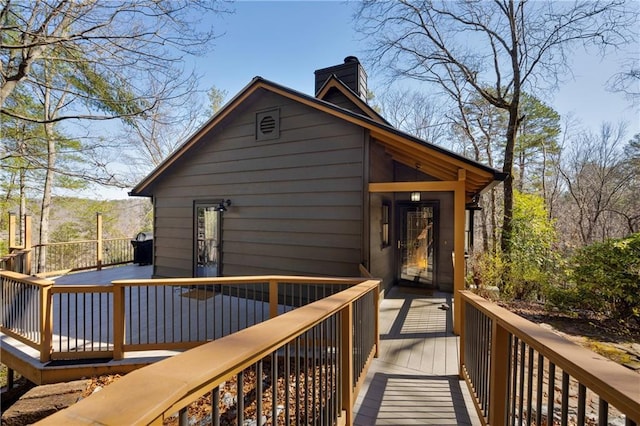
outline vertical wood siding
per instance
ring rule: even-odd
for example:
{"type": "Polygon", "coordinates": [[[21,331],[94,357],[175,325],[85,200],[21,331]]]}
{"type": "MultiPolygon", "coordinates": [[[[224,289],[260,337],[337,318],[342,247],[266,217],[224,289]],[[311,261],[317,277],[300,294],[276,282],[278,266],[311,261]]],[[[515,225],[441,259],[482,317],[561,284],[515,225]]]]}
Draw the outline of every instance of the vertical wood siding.
{"type": "Polygon", "coordinates": [[[155,255],[157,276],[191,276],[193,259],[193,202],[197,200],[229,199],[233,202],[223,217],[222,269],[224,275],[282,274],[356,276],[361,261],[363,166],[364,131],[360,128],[277,95],[264,91],[258,91],[245,101],[223,125],[219,126],[196,145],[159,180],[153,191],[156,202],[155,255]],[[255,141],[255,112],[275,107],[280,110],[280,137],[274,140],[255,141]]]}

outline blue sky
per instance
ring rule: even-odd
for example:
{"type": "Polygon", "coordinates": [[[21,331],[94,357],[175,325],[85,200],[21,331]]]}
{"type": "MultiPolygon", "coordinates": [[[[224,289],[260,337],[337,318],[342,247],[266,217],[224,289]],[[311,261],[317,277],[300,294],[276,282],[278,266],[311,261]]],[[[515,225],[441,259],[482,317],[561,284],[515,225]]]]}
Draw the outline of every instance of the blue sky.
{"type": "MultiPolygon", "coordinates": [[[[308,94],[314,94],[314,70],[342,63],[343,58],[350,55],[358,56],[368,72],[369,88],[379,93],[385,90],[384,76],[374,74],[367,61],[367,41],[355,31],[352,17],[355,3],[340,1],[320,1],[310,2],[300,1],[250,2],[242,1],[233,4],[234,14],[221,16],[214,23],[217,30],[223,34],[216,42],[212,52],[196,61],[197,70],[202,76],[203,88],[213,85],[228,92],[232,97],[257,75],[308,94]]],[[[602,61],[596,56],[579,53],[571,59],[575,80],[564,83],[553,96],[543,98],[563,116],[572,113],[587,127],[595,128],[603,121],[616,122],[621,119],[629,122],[630,134],[640,132],[640,120],[637,109],[633,110],[621,94],[609,93],[604,87],[607,80],[618,69],[618,60],[612,58],[602,61]]],[[[640,48],[636,45],[635,53],[640,55],[640,48]]]]}

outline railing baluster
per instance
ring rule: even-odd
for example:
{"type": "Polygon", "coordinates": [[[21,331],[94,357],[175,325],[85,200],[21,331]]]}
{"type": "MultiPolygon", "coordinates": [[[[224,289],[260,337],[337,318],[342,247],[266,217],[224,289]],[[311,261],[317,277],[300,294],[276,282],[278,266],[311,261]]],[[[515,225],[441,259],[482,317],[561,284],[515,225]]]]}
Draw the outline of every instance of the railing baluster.
{"type": "Polygon", "coordinates": [[[241,370],[237,375],[236,390],[237,400],[236,404],[237,410],[237,425],[244,425],[244,370],[241,370]]]}
{"type": "Polygon", "coordinates": [[[278,401],[278,368],[277,351],[274,351],[271,355],[271,371],[272,403],[272,425],[276,425],[278,415],[277,411],[278,401]]]}
{"type": "Polygon", "coordinates": [[[179,412],[178,421],[180,426],[187,426],[189,425],[188,416],[188,411],[186,407],[184,408],[182,408],[179,412]]]}
{"type": "Polygon", "coordinates": [[[256,425],[261,426],[262,424],[262,420],[263,406],[262,402],[263,398],[263,360],[258,360],[255,366],[256,372],[255,377],[256,375],[256,425]]]}
{"type": "Polygon", "coordinates": [[[533,380],[534,358],[534,352],[533,348],[529,345],[528,352],[528,356],[527,379],[527,409],[526,424],[531,426],[532,414],[532,409],[533,387],[533,380]]]}
{"type": "Polygon", "coordinates": [[[519,378],[519,389],[518,412],[518,425],[521,426],[523,425],[524,389],[525,381],[524,377],[525,371],[525,362],[526,350],[525,342],[521,340],[520,345],[519,378]]]}
{"type": "Polygon", "coordinates": [[[542,354],[538,353],[537,383],[536,392],[536,425],[541,425],[542,420],[543,390],[544,368],[544,358],[542,354]]]}
{"type": "Polygon", "coordinates": [[[601,397],[599,398],[598,411],[598,426],[607,426],[608,424],[608,402],[601,397]]]}
{"type": "Polygon", "coordinates": [[[562,402],[561,411],[561,426],[568,426],[569,397],[569,374],[564,371],[562,373],[562,388],[561,392],[562,392],[561,398],[562,402]]]}
{"type": "Polygon", "coordinates": [[[578,397],[577,420],[577,425],[585,425],[586,409],[586,386],[579,382],[578,389],[578,397]]]}
{"type": "MultiPolygon", "coordinates": [[[[285,392],[284,397],[284,403],[285,409],[284,418],[285,424],[291,424],[290,419],[291,415],[290,410],[290,385],[291,379],[290,364],[291,360],[290,349],[290,343],[287,343],[284,348],[284,388],[285,392]]],[[[260,425],[260,422],[257,423],[260,425]]]]}
{"type": "Polygon", "coordinates": [[[547,424],[552,425],[554,421],[555,387],[555,372],[556,368],[555,363],[549,362],[549,371],[548,384],[547,401],[548,405],[547,416],[547,424]]]}
{"type": "Polygon", "coordinates": [[[220,426],[220,413],[219,404],[220,392],[220,388],[221,387],[217,386],[212,389],[211,394],[211,403],[212,407],[211,420],[211,426],[220,426]]]}
{"type": "Polygon", "coordinates": [[[300,424],[301,405],[300,402],[301,387],[300,380],[300,355],[301,357],[300,348],[300,342],[301,338],[299,335],[295,340],[295,357],[294,361],[295,379],[295,412],[296,424],[300,424]]]}

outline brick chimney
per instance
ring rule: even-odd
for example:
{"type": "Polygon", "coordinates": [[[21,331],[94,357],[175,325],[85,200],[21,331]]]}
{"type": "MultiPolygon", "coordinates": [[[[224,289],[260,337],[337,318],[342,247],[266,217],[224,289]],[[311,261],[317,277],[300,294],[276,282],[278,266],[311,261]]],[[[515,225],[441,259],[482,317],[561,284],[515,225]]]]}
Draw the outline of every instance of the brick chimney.
{"type": "Polygon", "coordinates": [[[330,77],[334,75],[347,86],[357,94],[360,98],[366,102],[367,90],[367,75],[357,57],[353,56],[349,56],[344,59],[344,63],[326,68],[320,69],[315,71],[315,90],[316,94],[330,77]]]}

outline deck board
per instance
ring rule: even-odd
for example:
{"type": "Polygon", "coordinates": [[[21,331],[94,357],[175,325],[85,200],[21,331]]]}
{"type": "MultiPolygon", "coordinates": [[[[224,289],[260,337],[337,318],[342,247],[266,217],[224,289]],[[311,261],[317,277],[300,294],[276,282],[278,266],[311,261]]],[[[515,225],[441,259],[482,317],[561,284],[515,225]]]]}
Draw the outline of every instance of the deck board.
{"type": "Polygon", "coordinates": [[[458,377],[458,337],[452,333],[452,310],[440,309],[444,305],[452,307],[452,295],[411,288],[394,287],[381,302],[379,315],[381,338],[380,356],[373,361],[355,404],[354,415],[354,425],[368,426],[373,425],[481,425],[466,386],[458,377]]]}

